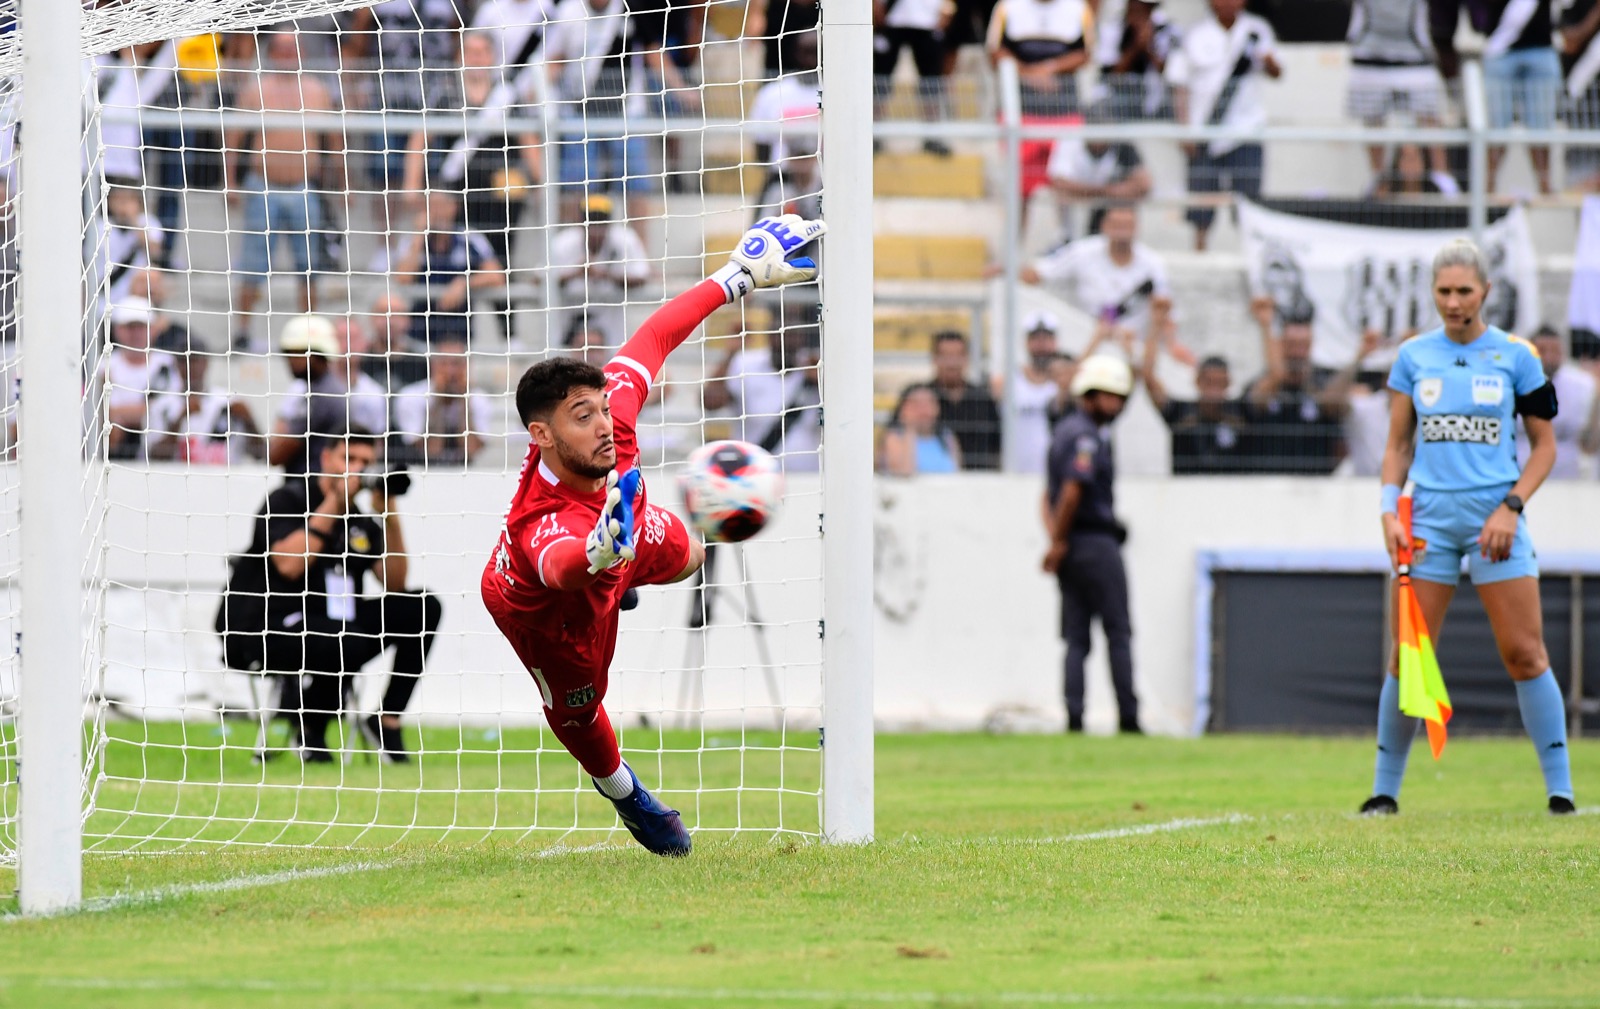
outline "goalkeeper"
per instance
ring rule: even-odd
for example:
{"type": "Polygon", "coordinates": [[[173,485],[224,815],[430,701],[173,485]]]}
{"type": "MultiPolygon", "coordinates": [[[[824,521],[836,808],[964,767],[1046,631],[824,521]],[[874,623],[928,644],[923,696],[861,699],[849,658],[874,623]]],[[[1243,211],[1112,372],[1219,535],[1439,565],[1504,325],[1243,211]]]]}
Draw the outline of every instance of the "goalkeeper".
{"type": "MultiPolygon", "coordinates": [[[[1382,466],[1382,521],[1386,547],[1394,564],[1406,546],[1407,532],[1398,518],[1402,484],[1414,483],[1411,578],[1429,634],[1435,643],[1459,578],[1463,556],[1492,627],[1502,661],[1513,680],[1523,723],[1535,746],[1553,815],[1575,812],[1566,741],[1566,709],[1543,642],[1538,566],[1522,510],[1550,473],[1556,453],[1552,422],[1559,404],[1531,343],[1487,324],[1481,313],[1490,288],[1485,261],[1477,247],[1465,239],[1448,242],[1433,258],[1433,296],[1443,325],[1403,343],[1390,373],[1391,404],[1389,436],[1382,466]],[[1528,463],[1519,470],[1513,432],[1517,414],[1522,417],[1531,448],[1528,463]]],[[[1393,660],[1381,692],[1374,792],[1359,810],[1365,815],[1393,815],[1417,721],[1400,711],[1398,681],[1393,660]]]]}
{"type": "Polygon", "coordinates": [[[670,856],[688,855],[692,841],[677,812],[658,802],[624,761],[603,703],[617,638],[620,601],[629,587],[681,581],[699,570],[705,550],[672,514],[648,502],[637,461],[636,418],[666,357],[717,309],[759,288],[815,279],[817,264],[798,253],[826,230],[824,223],[788,215],[760,220],[741,239],[728,264],[654,313],[603,369],[571,358],[551,358],[529,368],[519,380],[515,403],[532,439],[497,547],[484,572],[480,589],[485,606],[537,683],[551,730],[615,807],[634,839],[653,853],[670,856]]]}

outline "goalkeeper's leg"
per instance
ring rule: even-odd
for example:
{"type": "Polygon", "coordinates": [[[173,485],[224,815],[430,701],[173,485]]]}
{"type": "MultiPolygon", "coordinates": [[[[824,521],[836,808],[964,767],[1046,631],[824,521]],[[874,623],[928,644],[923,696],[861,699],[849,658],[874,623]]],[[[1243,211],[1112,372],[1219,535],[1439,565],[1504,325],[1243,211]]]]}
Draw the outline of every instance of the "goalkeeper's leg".
{"type": "Polygon", "coordinates": [[[645,788],[622,758],[615,734],[604,708],[597,697],[586,710],[558,712],[548,707],[545,713],[552,731],[593,780],[597,790],[612,802],[625,826],[639,843],[653,853],[666,856],[688,855],[693,844],[677,810],[664,806],[645,788]]]}

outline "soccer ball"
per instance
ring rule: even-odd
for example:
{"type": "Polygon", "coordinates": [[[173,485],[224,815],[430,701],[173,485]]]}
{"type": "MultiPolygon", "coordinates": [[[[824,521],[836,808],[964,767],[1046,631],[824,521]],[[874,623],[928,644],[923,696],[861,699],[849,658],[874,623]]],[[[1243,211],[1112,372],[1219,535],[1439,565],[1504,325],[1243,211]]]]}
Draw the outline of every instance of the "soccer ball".
{"type": "Polygon", "coordinates": [[[682,491],[692,524],[711,542],[741,542],[755,535],[775,516],[783,491],[783,478],[774,456],[758,446],[737,440],[720,440],[703,445],[689,456],[687,473],[682,477],[682,491]]]}

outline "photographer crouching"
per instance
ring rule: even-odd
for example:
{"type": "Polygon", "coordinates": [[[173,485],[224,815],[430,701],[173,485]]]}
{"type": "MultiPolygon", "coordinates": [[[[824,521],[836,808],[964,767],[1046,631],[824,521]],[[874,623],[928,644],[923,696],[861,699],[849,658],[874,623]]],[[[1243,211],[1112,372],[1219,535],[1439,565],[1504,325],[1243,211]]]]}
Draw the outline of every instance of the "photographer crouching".
{"type": "Polygon", "coordinates": [[[390,647],[395,652],[380,714],[363,717],[358,725],[363,736],[385,762],[409,761],[399,722],[421,675],[443,613],[438,599],[430,593],[407,591],[408,559],[400,519],[392,501],[410,487],[405,472],[386,472],[378,465],[383,444],[373,432],[355,428],[325,437],[307,480],[292,479],[271,493],[257,515],[250,548],[232,561],[232,573],[216,622],[229,668],[284,676],[279,710],[301,713],[295,729],[303,762],[331,763],[326,732],[346,693],[347,677],[390,647]],[[362,593],[369,573],[378,581],[382,594],[368,597],[362,593]],[[363,511],[356,498],[365,491],[372,512],[363,511]]]}

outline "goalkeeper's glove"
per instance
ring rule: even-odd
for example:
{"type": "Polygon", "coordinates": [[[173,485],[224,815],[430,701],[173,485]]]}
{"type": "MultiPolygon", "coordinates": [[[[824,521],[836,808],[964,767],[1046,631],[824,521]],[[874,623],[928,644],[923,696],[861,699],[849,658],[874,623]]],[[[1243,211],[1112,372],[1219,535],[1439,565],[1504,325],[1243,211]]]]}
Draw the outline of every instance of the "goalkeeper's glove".
{"type": "Polygon", "coordinates": [[[713,273],[711,278],[722,284],[731,302],[755,289],[811,280],[817,276],[817,263],[811,257],[795,255],[799,250],[824,234],[828,226],[821,220],[805,220],[795,214],[760,219],[743,235],[728,264],[713,273]]]}
{"type": "Polygon", "coordinates": [[[642,479],[641,471],[636,467],[619,477],[615,469],[609,473],[606,480],[607,496],[596,526],[586,539],[585,550],[589,563],[589,573],[595,574],[635,559],[635,537],[634,504],[642,479]]]}

